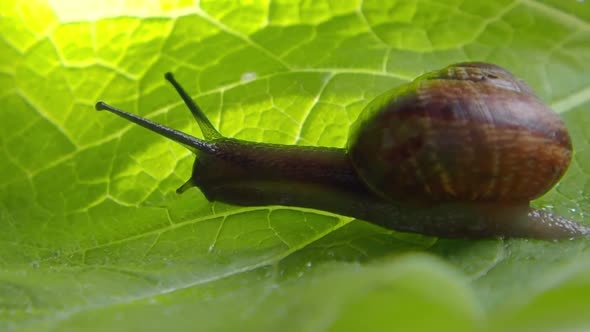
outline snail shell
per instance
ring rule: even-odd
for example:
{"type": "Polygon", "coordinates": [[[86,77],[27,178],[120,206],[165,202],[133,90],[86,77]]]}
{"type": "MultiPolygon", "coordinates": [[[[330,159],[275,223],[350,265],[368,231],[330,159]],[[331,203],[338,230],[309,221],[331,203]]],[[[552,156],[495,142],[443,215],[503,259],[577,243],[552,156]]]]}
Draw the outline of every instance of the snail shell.
{"type": "Polygon", "coordinates": [[[555,185],[565,172],[571,160],[572,150],[571,140],[561,119],[534,95],[528,85],[497,65],[481,63],[460,63],[422,76],[411,83],[378,97],[367,106],[354,126],[348,146],[352,161],[360,176],[376,191],[386,197],[434,201],[484,201],[527,202],[544,194],[555,185]]]}

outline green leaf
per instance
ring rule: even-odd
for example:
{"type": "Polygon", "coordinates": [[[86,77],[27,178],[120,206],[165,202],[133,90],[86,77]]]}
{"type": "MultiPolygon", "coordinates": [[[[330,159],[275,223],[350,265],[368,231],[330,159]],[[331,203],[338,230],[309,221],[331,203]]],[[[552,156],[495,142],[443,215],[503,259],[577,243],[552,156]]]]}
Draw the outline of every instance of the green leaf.
{"type": "Polygon", "coordinates": [[[590,114],[590,6],[583,1],[388,1],[247,1],[242,4],[232,1],[81,2],[4,0],[0,18],[0,331],[206,330],[287,331],[423,330],[455,331],[590,330],[585,306],[590,295],[590,252],[588,239],[557,242],[525,240],[446,240],[394,232],[326,212],[284,207],[240,207],[208,202],[196,188],[178,197],[173,191],[189,177],[193,156],[180,146],[111,115],[93,111],[94,102],[102,100],[183,131],[201,135],[190,114],[162,76],[171,70],[224,135],[261,142],[344,147],[350,125],[371,98],[424,72],[459,61],[480,60],[499,63],[527,81],[564,118],[574,141],[575,155],[571,168],[557,188],[533,203],[589,225],[590,201],[590,114]]]}

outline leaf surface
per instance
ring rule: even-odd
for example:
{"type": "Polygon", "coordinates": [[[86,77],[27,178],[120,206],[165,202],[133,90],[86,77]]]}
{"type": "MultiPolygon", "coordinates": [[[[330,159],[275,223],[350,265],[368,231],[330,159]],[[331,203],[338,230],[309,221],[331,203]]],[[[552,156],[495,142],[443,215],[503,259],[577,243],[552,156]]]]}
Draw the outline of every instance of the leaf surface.
{"type": "Polygon", "coordinates": [[[180,146],[115,117],[92,110],[98,99],[188,133],[201,134],[185,106],[163,79],[163,73],[171,70],[224,135],[258,142],[344,147],[350,125],[371,98],[424,72],[461,61],[480,60],[501,64],[531,84],[535,91],[564,118],[574,141],[575,156],[569,171],[556,188],[533,204],[588,224],[589,203],[590,137],[590,6],[583,1],[388,1],[279,1],[265,2],[201,1],[198,5],[182,1],[67,3],[57,1],[3,2],[0,26],[0,331],[195,330],[295,331],[414,330],[461,331],[583,330],[590,328],[586,307],[590,291],[589,239],[554,242],[526,240],[444,240],[384,230],[364,222],[319,211],[280,207],[240,207],[208,202],[196,188],[178,197],[173,191],[189,177],[193,157],[180,146]]]}

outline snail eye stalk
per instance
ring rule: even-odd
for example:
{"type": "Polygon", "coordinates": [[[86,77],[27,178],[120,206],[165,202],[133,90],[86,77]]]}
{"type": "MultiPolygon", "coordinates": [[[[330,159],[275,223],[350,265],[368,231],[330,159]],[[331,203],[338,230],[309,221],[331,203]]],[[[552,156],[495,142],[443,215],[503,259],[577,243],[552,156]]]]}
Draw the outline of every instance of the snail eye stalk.
{"type": "Polygon", "coordinates": [[[99,111],[107,111],[115,114],[132,122],[159,134],[181,144],[194,153],[200,151],[212,153],[214,150],[213,144],[169,127],[159,124],[147,119],[122,110],[108,104],[102,101],[98,101],[95,106],[95,109],[99,111]]]}

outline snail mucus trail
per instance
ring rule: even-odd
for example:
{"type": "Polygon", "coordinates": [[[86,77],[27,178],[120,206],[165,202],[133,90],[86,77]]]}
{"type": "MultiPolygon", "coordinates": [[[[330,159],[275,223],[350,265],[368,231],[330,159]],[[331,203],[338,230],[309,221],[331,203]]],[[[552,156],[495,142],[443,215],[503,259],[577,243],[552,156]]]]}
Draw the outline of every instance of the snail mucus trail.
{"type": "Polygon", "coordinates": [[[412,82],[392,89],[370,102],[354,125],[346,148],[296,146],[251,142],[222,136],[169,72],[165,76],[185,102],[201,129],[204,139],[198,138],[124,111],[100,101],[96,105],[96,110],[106,110],[179,143],[196,155],[191,178],[176,191],[181,193],[192,187],[198,187],[208,200],[246,206],[278,205],[318,209],[356,218],[393,230],[443,237],[481,238],[490,237],[519,237],[545,239],[574,238],[590,233],[590,228],[568,219],[529,206],[529,201],[544,194],[561,178],[571,160],[571,141],[561,120],[534,96],[527,85],[499,66],[486,63],[473,62],[457,64],[422,75],[412,82]],[[536,181],[520,174],[540,174],[549,180],[536,181]],[[517,170],[521,161],[525,157],[529,169],[517,170]],[[524,142],[538,147],[511,147],[524,142]],[[517,161],[505,160],[507,156],[517,161]]]}

